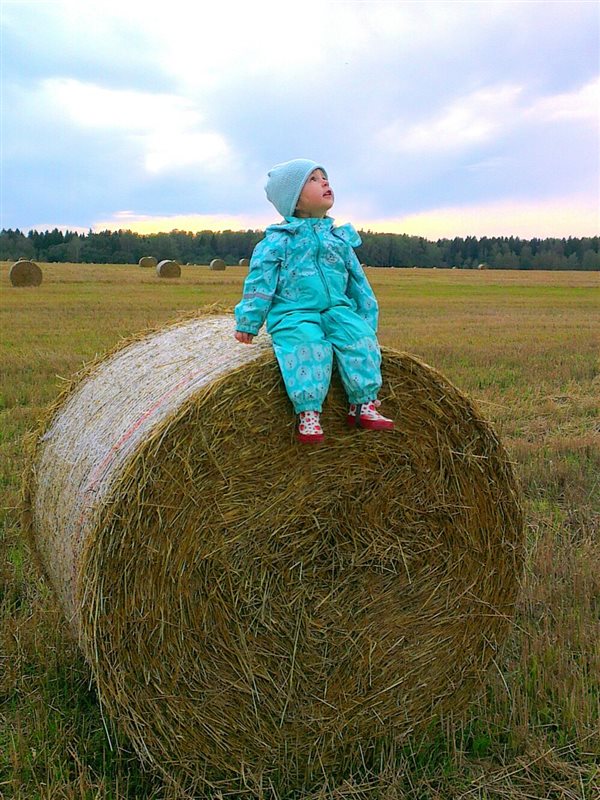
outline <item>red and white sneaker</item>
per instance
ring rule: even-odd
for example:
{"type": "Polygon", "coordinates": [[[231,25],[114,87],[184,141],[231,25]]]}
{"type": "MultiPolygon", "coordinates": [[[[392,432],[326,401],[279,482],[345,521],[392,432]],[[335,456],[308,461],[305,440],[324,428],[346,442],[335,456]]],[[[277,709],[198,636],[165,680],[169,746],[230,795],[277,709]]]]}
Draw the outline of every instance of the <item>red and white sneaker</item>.
{"type": "Polygon", "coordinates": [[[298,418],[298,427],[296,437],[299,442],[308,444],[322,442],[324,439],[324,434],[320,422],[320,412],[316,411],[304,411],[299,413],[298,418]]]}
{"type": "Polygon", "coordinates": [[[385,417],[376,410],[381,403],[376,400],[361,404],[350,404],[347,419],[348,425],[352,427],[360,427],[373,430],[393,430],[395,426],[393,421],[385,417]]]}

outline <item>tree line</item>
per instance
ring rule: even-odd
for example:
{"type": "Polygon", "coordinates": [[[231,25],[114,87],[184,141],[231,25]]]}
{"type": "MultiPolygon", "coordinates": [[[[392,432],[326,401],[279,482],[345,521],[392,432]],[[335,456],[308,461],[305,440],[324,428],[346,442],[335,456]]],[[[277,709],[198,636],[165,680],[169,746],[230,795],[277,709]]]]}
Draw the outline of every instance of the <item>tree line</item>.
{"type": "MultiPolygon", "coordinates": [[[[51,231],[22,233],[19,229],[0,231],[0,260],[15,260],[22,258],[45,262],[56,262],[136,264],[142,256],[153,255],[159,260],[171,259],[183,264],[207,264],[214,258],[221,258],[229,265],[237,264],[241,258],[249,258],[255,246],[265,234],[260,230],[187,232],[176,230],[167,233],[139,234],[127,230],[80,233],[55,229],[51,231]]],[[[473,237],[431,240],[405,234],[377,233],[369,231],[359,231],[363,243],[356,251],[361,262],[374,267],[424,267],[476,269],[482,265],[491,269],[575,270],[600,271],[599,237],[524,239],[517,237],[473,237]]]]}

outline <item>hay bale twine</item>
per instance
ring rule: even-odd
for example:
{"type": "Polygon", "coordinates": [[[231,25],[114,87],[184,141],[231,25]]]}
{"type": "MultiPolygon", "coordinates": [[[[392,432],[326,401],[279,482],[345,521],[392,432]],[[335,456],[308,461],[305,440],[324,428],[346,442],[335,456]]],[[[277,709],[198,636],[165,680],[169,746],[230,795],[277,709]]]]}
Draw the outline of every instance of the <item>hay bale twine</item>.
{"type": "Polygon", "coordinates": [[[138,265],[143,268],[156,268],[158,261],[154,256],[144,256],[139,259],[138,265]]]}
{"type": "Polygon", "coordinates": [[[212,270],[226,270],[226,264],[224,260],[219,258],[214,258],[210,263],[209,268],[212,270]]]}
{"type": "Polygon", "coordinates": [[[9,272],[9,277],[10,281],[13,286],[21,287],[38,286],[42,283],[43,275],[41,268],[35,262],[21,258],[13,264],[9,272]]]}
{"type": "Polygon", "coordinates": [[[241,258],[239,261],[239,266],[248,267],[250,263],[250,260],[247,258],[241,258]]]}
{"type": "Polygon", "coordinates": [[[157,275],[162,278],[179,278],[181,275],[181,268],[178,262],[171,260],[163,260],[157,264],[156,269],[157,275]]]}
{"type": "Polygon", "coordinates": [[[279,788],[307,787],[375,764],[379,753],[423,728],[441,711],[460,711],[481,685],[483,673],[510,627],[521,569],[523,528],[517,489],[508,458],[495,434],[466,397],[437,372],[409,355],[383,349],[384,408],[398,422],[395,432],[352,431],[345,426],[345,395],[335,377],[323,411],[326,445],[310,449],[295,442],[293,416],[267,336],[261,334],[252,347],[232,344],[233,317],[222,315],[181,321],[130,343],[101,361],[63,394],[36,440],[25,485],[25,518],[34,547],[95,676],[101,701],[132,741],[141,758],[189,786],[249,787],[273,780],[279,788]]]}

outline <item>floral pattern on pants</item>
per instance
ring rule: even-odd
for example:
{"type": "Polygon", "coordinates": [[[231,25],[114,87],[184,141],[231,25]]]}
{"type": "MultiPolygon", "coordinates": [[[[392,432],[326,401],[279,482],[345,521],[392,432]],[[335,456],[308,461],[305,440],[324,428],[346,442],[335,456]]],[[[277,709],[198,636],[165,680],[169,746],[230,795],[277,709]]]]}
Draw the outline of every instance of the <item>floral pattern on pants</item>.
{"type": "Polygon", "coordinates": [[[334,356],[349,403],[363,403],[376,398],[381,385],[381,355],[375,332],[359,315],[350,308],[340,305],[321,311],[293,311],[281,316],[269,330],[287,392],[296,413],[308,410],[321,411],[323,402],[329,388],[334,356]]]}

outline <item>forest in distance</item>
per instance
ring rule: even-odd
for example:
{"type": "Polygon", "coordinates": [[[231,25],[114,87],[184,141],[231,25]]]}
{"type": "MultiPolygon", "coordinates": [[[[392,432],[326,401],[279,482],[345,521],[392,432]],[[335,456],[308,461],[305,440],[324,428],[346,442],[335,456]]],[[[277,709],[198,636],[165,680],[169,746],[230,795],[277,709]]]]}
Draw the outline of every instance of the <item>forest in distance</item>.
{"type": "MultiPolygon", "coordinates": [[[[186,232],[178,230],[163,233],[141,234],[126,230],[81,233],[56,229],[41,231],[0,230],[0,260],[10,261],[22,258],[46,262],[135,264],[142,256],[153,255],[159,260],[171,259],[183,264],[208,264],[213,258],[221,258],[229,265],[238,264],[240,259],[250,257],[255,246],[264,236],[263,230],[186,232]]],[[[600,271],[599,237],[540,238],[524,239],[517,237],[458,237],[434,241],[406,234],[380,233],[358,230],[363,243],[355,250],[361,263],[375,267],[424,267],[476,269],[481,265],[491,269],[600,271]]]]}

